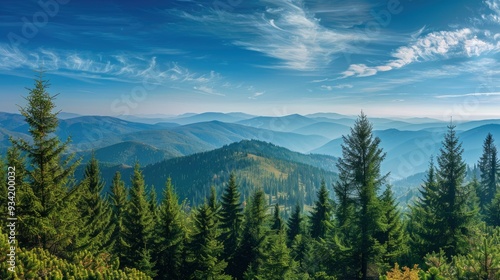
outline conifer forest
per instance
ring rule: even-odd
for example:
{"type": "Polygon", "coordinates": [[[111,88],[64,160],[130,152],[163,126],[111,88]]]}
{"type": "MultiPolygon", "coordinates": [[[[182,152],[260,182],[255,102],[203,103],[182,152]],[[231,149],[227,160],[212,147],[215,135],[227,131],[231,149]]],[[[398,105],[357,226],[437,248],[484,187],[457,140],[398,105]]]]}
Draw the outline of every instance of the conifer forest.
{"type": "MultiPolygon", "coordinates": [[[[454,123],[450,122],[441,140],[439,152],[428,159],[428,167],[415,195],[404,209],[399,203],[388,179],[389,174],[380,171],[386,155],[368,117],[362,111],[341,141],[341,155],[335,163],[336,173],[319,173],[310,165],[294,165],[293,176],[264,180],[257,169],[248,168],[241,173],[236,165],[214,185],[208,186],[198,179],[199,187],[189,191],[176,186],[190,177],[177,177],[171,173],[162,175],[162,169],[147,173],[137,160],[127,174],[115,170],[109,183],[103,180],[102,167],[96,157],[84,158],[68,149],[72,138],[61,139],[55,133],[59,125],[56,95],[51,94],[48,82],[41,73],[26,94],[25,103],[18,108],[29,129],[29,138],[10,137],[10,147],[0,161],[1,202],[0,254],[0,279],[207,279],[260,279],[264,280],[293,279],[384,279],[466,279],[489,280],[500,279],[500,165],[495,140],[491,133],[484,139],[481,156],[475,166],[467,166],[463,158],[464,149],[454,123]],[[162,179],[153,186],[147,184],[148,176],[162,179]],[[296,178],[308,178],[306,174],[320,174],[314,179],[298,182],[296,178]]],[[[194,172],[211,164],[207,162],[198,168],[194,161],[192,167],[178,164],[176,168],[194,172]]],[[[284,163],[276,160],[264,162],[269,169],[284,163]]],[[[252,156],[254,161],[261,160],[260,156],[252,156]]]]}

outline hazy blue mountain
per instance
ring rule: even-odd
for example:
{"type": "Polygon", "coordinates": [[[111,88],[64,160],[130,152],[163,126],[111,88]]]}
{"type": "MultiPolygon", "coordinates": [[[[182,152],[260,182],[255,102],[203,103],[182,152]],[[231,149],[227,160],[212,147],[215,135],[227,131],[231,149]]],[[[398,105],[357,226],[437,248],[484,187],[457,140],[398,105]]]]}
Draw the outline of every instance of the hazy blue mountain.
{"type": "Polygon", "coordinates": [[[0,128],[6,129],[7,130],[16,131],[16,129],[24,125],[25,125],[25,123],[24,116],[17,114],[10,113],[0,112],[0,128]]]}
{"type": "Polygon", "coordinates": [[[171,152],[159,149],[147,144],[130,141],[126,141],[92,151],[81,152],[77,155],[82,157],[83,162],[87,162],[91,159],[92,152],[98,160],[103,163],[108,163],[112,165],[123,165],[133,166],[137,160],[142,166],[144,166],[182,155],[176,151],[171,152]]]}
{"type": "Polygon", "coordinates": [[[58,114],[58,118],[61,119],[68,119],[72,118],[81,117],[82,115],[74,113],[68,112],[59,112],[58,114]]]}
{"type": "Polygon", "coordinates": [[[304,116],[310,118],[323,118],[334,119],[349,118],[356,119],[356,116],[349,116],[336,113],[332,113],[320,112],[318,113],[308,114],[304,116]]]}
{"type": "Polygon", "coordinates": [[[237,122],[239,124],[257,128],[266,129],[274,131],[286,132],[290,132],[302,127],[315,123],[318,121],[303,116],[298,114],[289,115],[280,117],[257,117],[237,122]]]}
{"type": "Polygon", "coordinates": [[[345,125],[329,122],[317,122],[294,130],[293,132],[296,133],[306,135],[319,135],[331,139],[335,139],[341,137],[342,135],[346,135],[350,133],[350,127],[345,125]]]}
{"type": "Polygon", "coordinates": [[[328,142],[327,138],[315,135],[303,135],[295,133],[283,132],[279,132],[265,129],[261,129],[238,124],[226,123],[215,121],[192,124],[174,128],[170,131],[196,139],[200,141],[208,144],[215,148],[238,141],[252,139],[270,142],[294,151],[303,152],[308,152],[328,142]]]}
{"type": "Polygon", "coordinates": [[[254,116],[242,113],[227,113],[209,112],[198,114],[184,116],[174,117],[167,121],[177,123],[183,125],[201,122],[215,121],[219,121],[223,122],[232,123],[240,121],[254,117],[254,116]]]}

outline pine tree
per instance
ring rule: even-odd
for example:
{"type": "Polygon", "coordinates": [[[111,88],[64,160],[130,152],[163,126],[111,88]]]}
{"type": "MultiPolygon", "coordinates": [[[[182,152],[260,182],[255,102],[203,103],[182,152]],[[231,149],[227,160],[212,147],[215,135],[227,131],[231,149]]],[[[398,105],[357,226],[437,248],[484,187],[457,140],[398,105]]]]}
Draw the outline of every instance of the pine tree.
{"type": "Polygon", "coordinates": [[[94,253],[97,253],[105,248],[106,235],[110,225],[111,213],[107,201],[103,199],[101,195],[105,185],[101,177],[98,161],[93,154],[91,159],[85,169],[79,201],[77,202],[80,213],[82,224],[81,230],[73,246],[73,250],[87,250],[94,253]]]}
{"type": "Polygon", "coordinates": [[[442,206],[439,202],[438,186],[435,172],[436,172],[432,157],[423,187],[420,191],[420,196],[414,205],[410,206],[410,230],[409,228],[411,250],[415,255],[415,260],[418,261],[428,253],[435,252],[439,252],[439,248],[445,245],[440,237],[440,228],[443,222],[443,217],[437,215],[437,213],[442,212],[442,206]]]}
{"type": "Polygon", "coordinates": [[[327,189],[324,181],[322,181],[320,189],[317,194],[317,198],[318,197],[310,217],[310,233],[312,238],[325,238],[328,231],[331,227],[331,219],[333,208],[330,201],[329,197],[329,193],[327,189]]]}
{"type": "Polygon", "coordinates": [[[302,223],[301,208],[299,204],[296,204],[296,205],[287,223],[288,230],[287,231],[287,240],[288,246],[292,246],[291,245],[296,236],[303,233],[302,230],[302,223]]]}
{"type": "Polygon", "coordinates": [[[258,261],[261,257],[263,247],[265,243],[266,236],[269,230],[268,223],[267,205],[266,204],[265,195],[262,189],[257,189],[252,195],[250,200],[245,210],[245,219],[244,223],[241,243],[237,251],[236,258],[237,270],[234,276],[238,279],[242,279],[244,272],[252,273],[258,270],[258,261]]]}
{"type": "Polygon", "coordinates": [[[271,230],[272,230],[276,232],[280,232],[284,230],[284,225],[283,220],[280,215],[280,208],[278,204],[275,204],[274,209],[272,223],[271,230]]]}
{"type": "Polygon", "coordinates": [[[274,279],[278,280],[281,279],[285,280],[294,279],[298,279],[296,273],[297,263],[291,258],[289,249],[286,244],[286,237],[283,231],[278,231],[269,238],[264,247],[263,254],[254,279],[274,279]]]}
{"type": "Polygon", "coordinates": [[[372,130],[372,126],[365,115],[362,112],[348,136],[343,136],[342,153],[342,158],[340,158],[337,165],[339,172],[340,183],[348,189],[347,193],[351,194],[356,205],[353,225],[359,233],[350,243],[356,250],[354,258],[359,258],[360,272],[362,279],[367,279],[368,275],[368,265],[378,259],[381,255],[382,249],[378,241],[374,236],[385,226],[381,223],[382,213],[380,201],[377,196],[377,192],[386,179],[387,175],[381,176],[380,171],[380,167],[381,163],[385,157],[385,153],[379,148],[380,140],[378,137],[373,137],[372,130]]]}
{"type": "Polygon", "coordinates": [[[381,199],[383,215],[383,222],[386,226],[382,232],[379,241],[383,244],[384,248],[383,262],[391,265],[399,261],[400,257],[404,254],[407,253],[405,233],[401,216],[401,214],[398,209],[396,200],[392,191],[391,186],[388,186],[382,195],[381,199]]]}
{"type": "Polygon", "coordinates": [[[440,155],[437,160],[439,168],[437,173],[438,193],[438,200],[442,208],[437,214],[443,222],[440,226],[440,237],[445,243],[443,249],[448,257],[461,253],[466,252],[467,239],[473,222],[477,214],[475,210],[469,209],[468,201],[470,198],[469,193],[464,185],[466,165],[462,158],[463,149],[454,129],[455,125],[448,125],[448,131],[443,141],[443,146],[440,150],[440,155]]]}
{"type": "Polygon", "coordinates": [[[159,222],[156,229],[156,256],[159,279],[183,279],[183,274],[182,270],[184,263],[184,249],[186,245],[186,232],[185,225],[183,221],[184,217],[176,194],[170,178],[168,178],[166,184],[163,194],[163,199],[159,208],[159,222]]]}
{"type": "Polygon", "coordinates": [[[223,251],[223,244],[218,239],[219,233],[217,219],[210,206],[206,203],[204,203],[196,210],[194,217],[194,233],[190,245],[190,249],[194,258],[191,264],[193,267],[193,278],[202,280],[207,279],[216,280],[221,279],[231,279],[229,275],[224,275],[224,270],[227,265],[226,261],[219,259],[223,251]]]}
{"type": "Polygon", "coordinates": [[[500,188],[499,188],[493,200],[488,206],[486,210],[486,223],[489,225],[496,227],[500,227],[500,188]]]}
{"type": "Polygon", "coordinates": [[[219,239],[223,242],[224,250],[221,258],[228,262],[226,273],[234,276],[239,269],[234,261],[236,250],[239,246],[240,234],[240,229],[243,219],[241,202],[240,201],[240,195],[234,173],[231,172],[228,185],[225,189],[221,199],[221,210],[220,214],[221,224],[220,226],[222,233],[219,239]]]}
{"type": "Polygon", "coordinates": [[[485,214],[484,213],[488,204],[492,201],[495,195],[499,181],[499,166],[500,164],[498,160],[497,154],[497,150],[494,144],[494,140],[492,135],[489,132],[484,141],[483,146],[483,153],[480,159],[478,164],[481,178],[480,183],[480,188],[478,194],[480,202],[481,213],[485,214]]]}
{"type": "Polygon", "coordinates": [[[127,251],[130,246],[126,240],[126,230],[125,223],[126,207],[128,203],[127,197],[128,197],[127,189],[125,187],[124,183],[121,179],[121,175],[118,170],[113,177],[111,188],[111,194],[109,200],[112,215],[111,219],[111,234],[108,240],[107,245],[114,256],[118,257],[122,268],[125,261],[127,251]]]}
{"type": "Polygon", "coordinates": [[[125,241],[129,246],[125,260],[125,266],[140,269],[141,262],[145,264],[145,260],[141,257],[147,255],[147,251],[153,248],[152,240],[154,227],[154,220],[153,215],[150,211],[150,205],[148,201],[143,177],[138,163],[136,162],[131,180],[132,184],[129,195],[130,195],[130,200],[127,206],[124,222],[126,229],[125,241]]]}
{"type": "Polygon", "coordinates": [[[20,139],[11,141],[14,145],[27,155],[31,167],[28,177],[29,184],[27,192],[33,194],[31,204],[22,217],[18,216],[20,223],[20,228],[27,230],[19,233],[25,239],[24,244],[27,248],[40,247],[48,250],[57,255],[62,255],[67,247],[71,243],[78,231],[78,223],[79,219],[73,194],[78,188],[73,186],[73,173],[79,162],[74,160],[72,155],[63,159],[63,154],[67,153],[67,146],[70,140],[62,143],[54,134],[58,126],[57,113],[53,113],[55,106],[54,102],[55,96],[50,95],[47,91],[49,84],[43,78],[42,72],[35,81],[34,89],[29,89],[26,107],[21,107],[20,111],[29,126],[29,133],[31,137],[31,142],[20,139]]]}

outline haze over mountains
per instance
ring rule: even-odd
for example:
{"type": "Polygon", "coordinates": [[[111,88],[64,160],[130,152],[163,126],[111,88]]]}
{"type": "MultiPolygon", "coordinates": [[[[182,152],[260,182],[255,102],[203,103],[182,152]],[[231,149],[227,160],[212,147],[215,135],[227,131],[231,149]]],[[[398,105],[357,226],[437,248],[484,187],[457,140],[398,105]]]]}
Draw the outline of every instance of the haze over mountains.
{"type": "MultiPolygon", "coordinates": [[[[342,135],[348,135],[356,117],[330,113],[318,113],[304,116],[296,114],[284,116],[255,116],[242,113],[224,113],[208,112],[200,114],[186,114],[174,117],[164,116],[124,116],[119,118],[106,116],[80,116],[69,113],[62,113],[57,134],[62,140],[71,137],[70,151],[76,152],[86,160],[93,151],[101,162],[110,165],[131,165],[137,161],[143,166],[170,159],[214,150],[233,143],[253,139],[271,143],[289,150],[305,154],[321,154],[336,157],[341,157],[342,135]]],[[[368,116],[374,127],[374,134],[381,138],[381,146],[387,154],[382,167],[382,172],[391,172],[391,180],[401,179],[426,170],[431,156],[438,154],[443,134],[449,122],[426,118],[393,119],[383,118],[372,118],[368,116]]],[[[480,157],[483,140],[488,132],[492,133],[495,139],[500,139],[500,120],[482,120],[457,122],[457,132],[463,144],[465,161],[470,165],[474,165],[480,157]]],[[[26,125],[22,116],[18,114],[0,113],[0,153],[4,154],[9,144],[9,137],[28,139],[26,125]]]]}

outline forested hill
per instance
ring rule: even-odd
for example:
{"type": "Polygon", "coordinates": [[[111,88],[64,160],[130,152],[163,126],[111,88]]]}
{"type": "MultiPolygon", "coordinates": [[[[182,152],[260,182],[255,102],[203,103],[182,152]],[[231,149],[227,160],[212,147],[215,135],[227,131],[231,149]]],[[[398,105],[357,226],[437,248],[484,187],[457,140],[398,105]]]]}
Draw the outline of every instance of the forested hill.
{"type": "MultiPolygon", "coordinates": [[[[148,166],[143,169],[143,174],[147,185],[154,185],[159,196],[168,177],[171,177],[177,191],[181,198],[186,198],[196,204],[203,200],[207,195],[212,184],[220,194],[224,183],[228,181],[230,173],[234,172],[237,176],[243,197],[248,197],[255,187],[262,187],[266,193],[272,195],[272,199],[276,199],[277,192],[280,198],[280,205],[292,206],[298,201],[311,205],[316,196],[316,192],[323,178],[329,187],[336,180],[337,176],[333,171],[335,168],[336,158],[330,156],[316,155],[306,155],[291,151],[265,142],[254,140],[245,140],[240,142],[234,143],[215,150],[172,159],[148,166]]],[[[129,178],[128,173],[123,178],[129,178]]]]}

